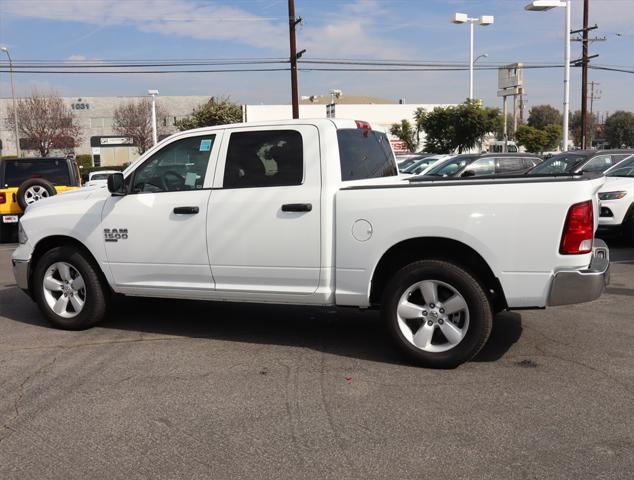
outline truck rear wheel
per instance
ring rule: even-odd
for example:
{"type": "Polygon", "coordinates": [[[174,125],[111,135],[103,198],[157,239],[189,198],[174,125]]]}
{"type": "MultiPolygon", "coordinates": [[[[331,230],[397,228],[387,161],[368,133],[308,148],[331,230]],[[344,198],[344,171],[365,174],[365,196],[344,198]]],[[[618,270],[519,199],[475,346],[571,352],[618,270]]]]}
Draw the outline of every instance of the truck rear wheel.
{"type": "Polygon", "coordinates": [[[382,315],[398,347],[407,355],[409,359],[422,366],[436,368],[453,368],[473,358],[485,344],[491,332],[493,315],[491,303],[484,289],[474,277],[458,265],[446,261],[436,260],[421,260],[408,265],[398,271],[388,284],[384,293],[382,305],[382,315]]]}
{"type": "Polygon", "coordinates": [[[79,330],[91,327],[103,319],[106,315],[109,292],[103,285],[96,269],[83,253],[69,246],[59,246],[51,249],[40,258],[35,267],[31,284],[34,296],[41,310],[50,322],[58,328],[70,330],[79,330]]]}

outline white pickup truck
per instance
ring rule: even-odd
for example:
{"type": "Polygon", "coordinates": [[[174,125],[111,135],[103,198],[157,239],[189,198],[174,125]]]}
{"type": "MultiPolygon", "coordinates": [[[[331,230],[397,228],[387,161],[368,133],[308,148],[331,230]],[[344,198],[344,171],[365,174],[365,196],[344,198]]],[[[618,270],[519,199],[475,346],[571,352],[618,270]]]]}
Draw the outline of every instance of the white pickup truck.
{"type": "Polygon", "coordinates": [[[488,340],[494,314],[500,310],[533,308],[589,301],[601,296],[610,271],[607,246],[594,238],[598,217],[597,192],[605,180],[586,176],[455,179],[416,182],[400,179],[387,135],[363,121],[318,119],[229,125],[182,132],[163,140],[122,173],[110,175],[107,187],[77,190],[30,205],[19,225],[20,244],[11,258],[18,286],[29,293],[52,324],[63,329],[86,329],[103,319],[112,293],[136,296],[308,305],[332,305],[379,309],[394,340],[411,359],[425,366],[453,367],[473,357],[488,340]]]}

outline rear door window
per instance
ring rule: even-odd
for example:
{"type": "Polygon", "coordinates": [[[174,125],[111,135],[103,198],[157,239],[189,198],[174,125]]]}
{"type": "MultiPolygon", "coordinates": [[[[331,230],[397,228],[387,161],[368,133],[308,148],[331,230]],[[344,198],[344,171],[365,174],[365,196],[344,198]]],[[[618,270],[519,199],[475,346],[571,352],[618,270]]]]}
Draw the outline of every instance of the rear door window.
{"type": "Polygon", "coordinates": [[[229,140],[223,182],[223,188],[249,188],[299,185],[303,182],[304,163],[303,158],[303,143],[301,133],[295,130],[257,130],[259,131],[232,132],[229,140]]]}
{"type": "Polygon", "coordinates": [[[71,185],[70,173],[66,159],[22,159],[18,160],[5,160],[5,177],[4,179],[5,187],[16,187],[25,181],[34,178],[40,178],[48,181],[55,185],[71,185]]]}
{"type": "Polygon", "coordinates": [[[460,175],[465,176],[469,176],[469,174],[465,175],[466,172],[473,172],[473,176],[491,175],[495,173],[495,158],[482,158],[473,162],[465,168],[464,172],[460,175]]]}
{"type": "Polygon", "coordinates": [[[506,158],[502,157],[496,159],[496,171],[499,173],[503,173],[524,170],[524,165],[522,159],[523,158],[515,157],[506,158]]]}
{"type": "Polygon", "coordinates": [[[339,129],[337,133],[339,149],[342,181],[346,181],[386,177],[398,175],[396,165],[389,141],[384,133],[366,129],[359,128],[355,129],[339,129]]]}

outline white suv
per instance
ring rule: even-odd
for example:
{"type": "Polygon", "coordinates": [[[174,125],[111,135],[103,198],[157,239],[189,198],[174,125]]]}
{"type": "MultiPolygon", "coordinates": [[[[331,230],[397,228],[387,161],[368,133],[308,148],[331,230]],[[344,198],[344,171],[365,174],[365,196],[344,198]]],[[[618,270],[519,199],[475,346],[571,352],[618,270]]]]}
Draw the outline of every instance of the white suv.
{"type": "Polygon", "coordinates": [[[618,229],[630,240],[634,239],[634,155],[631,155],[614,166],[605,172],[606,177],[606,182],[599,192],[600,208],[599,228],[605,230],[614,229],[618,229]]]}

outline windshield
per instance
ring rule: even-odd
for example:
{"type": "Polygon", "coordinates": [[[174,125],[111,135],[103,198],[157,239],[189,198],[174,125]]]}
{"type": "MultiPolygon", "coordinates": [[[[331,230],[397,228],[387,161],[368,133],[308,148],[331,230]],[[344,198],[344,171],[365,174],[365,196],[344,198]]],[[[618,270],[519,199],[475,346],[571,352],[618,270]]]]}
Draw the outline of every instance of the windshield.
{"type": "Polygon", "coordinates": [[[606,176],[611,177],[634,177],[634,155],[628,157],[607,173],[606,176]]]}
{"type": "Polygon", "coordinates": [[[399,170],[402,171],[406,168],[407,168],[427,157],[415,156],[415,157],[409,158],[399,162],[398,163],[399,170]]]}
{"type": "Polygon", "coordinates": [[[455,174],[461,170],[467,165],[477,158],[477,156],[458,156],[444,162],[442,162],[438,165],[430,169],[427,173],[427,175],[442,176],[451,176],[455,174]]]}
{"type": "Polygon", "coordinates": [[[419,160],[405,168],[400,170],[403,173],[420,173],[424,169],[438,161],[438,159],[430,158],[419,160]]]}
{"type": "Polygon", "coordinates": [[[583,155],[566,153],[561,153],[563,154],[556,155],[544,161],[528,172],[529,175],[540,174],[555,174],[572,173],[587,160],[587,157],[583,155]]]}

